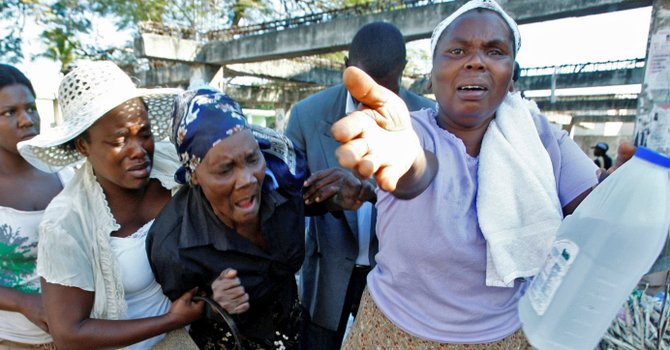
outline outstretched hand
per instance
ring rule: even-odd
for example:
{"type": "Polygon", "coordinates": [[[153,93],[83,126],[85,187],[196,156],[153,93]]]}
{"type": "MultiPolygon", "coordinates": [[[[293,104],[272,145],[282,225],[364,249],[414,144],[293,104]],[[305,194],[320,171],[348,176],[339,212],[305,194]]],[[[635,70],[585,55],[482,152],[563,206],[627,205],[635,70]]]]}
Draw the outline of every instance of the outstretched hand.
{"type": "Polygon", "coordinates": [[[366,178],[374,176],[378,184],[383,190],[391,192],[395,191],[401,177],[406,174],[419,158],[423,157],[423,151],[417,136],[412,128],[408,110],[404,102],[400,97],[389,90],[379,85],[363,71],[355,67],[350,67],[345,70],[343,77],[344,84],[354,98],[362,103],[363,108],[337,121],[332,128],[333,137],[343,144],[336,151],[336,157],[341,165],[352,170],[355,175],[360,178],[366,178]]]}

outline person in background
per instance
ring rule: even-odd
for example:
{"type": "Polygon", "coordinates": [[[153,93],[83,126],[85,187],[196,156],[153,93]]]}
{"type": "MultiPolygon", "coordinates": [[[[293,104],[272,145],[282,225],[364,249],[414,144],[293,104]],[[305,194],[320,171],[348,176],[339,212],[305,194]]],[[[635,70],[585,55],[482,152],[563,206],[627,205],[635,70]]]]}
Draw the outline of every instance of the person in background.
{"type": "Polygon", "coordinates": [[[622,142],[617,149],[617,156],[615,162],[607,171],[610,174],[622,165],[633,157],[635,153],[637,148],[632,144],[627,142],[622,142]]]}
{"type": "Polygon", "coordinates": [[[169,339],[173,348],[188,349],[196,346],[182,327],[202,316],[205,302],[192,302],[194,291],[188,291],[172,303],[162,292],[152,273],[146,254],[145,239],[154,218],[171,197],[171,189],[176,186],[172,175],[177,166],[177,156],[169,144],[159,147],[154,138],[160,139],[166,136],[175,90],[138,90],[128,76],[111,61],[83,63],[65,76],[59,85],[58,100],[62,110],[63,123],[48,132],[18,144],[22,156],[41,170],[52,171],[75,164],[81,164],[73,178],[47,207],[39,229],[37,271],[41,278],[43,304],[54,343],[58,349],[96,349],[109,348],[150,349],[169,339]],[[169,338],[162,335],[171,331],[169,338]]]}
{"type": "MultiPolygon", "coordinates": [[[[339,349],[350,314],[356,315],[367,274],[375,263],[374,256],[378,250],[374,226],[376,213],[373,205],[375,184],[372,180],[361,181],[339,166],[335,157],[335,150],[339,144],[330,134],[332,124],[358,108],[359,102],[353,98],[341,83],[300,101],[292,107],[285,134],[306,157],[308,169],[313,173],[306,185],[323,191],[305,193],[306,203],[327,200],[339,186],[349,185],[361,189],[352,194],[360,207],[357,211],[334,212],[310,218],[306,241],[306,255],[300,276],[302,304],[309,310],[311,318],[307,335],[308,349],[339,349]]],[[[362,26],[353,38],[345,65],[357,67],[367,72],[380,84],[399,96],[412,111],[427,108],[435,109],[435,102],[414,94],[400,87],[402,73],[407,62],[404,39],[397,27],[390,23],[376,22],[362,26]]]]}
{"type": "Polygon", "coordinates": [[[597,183],[596,167],[564,131],[554,129],[546,118],[516,93],[510,93],[515,58],[521,44],[517,23],[493,0],[474,0],[465,4],[435,27],[431,38],[432,58],[431,82],[438,104],[438,111],[424,110],[410,113],[395,95],[377,84],[362,71],[352,67],[344,72],[344,81],[351,94],[366,106],[334,124],[332,131],[335,139],[343,143],[337,151],[338,161],[364,179],[373,175],[377,182],[377,233],[380,243],[376,267],[370,272],[358,315],[344,349],[396,348],[401,349],[531,349],[520,328],[517,306],[528,279],[540,270],[563,216],[570,214],[597,183]]]}
{"type": "Polygon", "coordinates": [[[0,350],[17,349],[55,349],[50,335],[46,333],[48,329],[42,305],[39,278],[36,272],[36,265],[39,223],[49,202],[60,192],[68,173],[53,174],[44,172],[34,167],[21,157],[17,148],[17,143],[32,138],[40,132],[40,118],[36,108],[35,93],[32,84],[24,74],[11,65],[0,64],[0,321],[0,350]]]}
{"type": "Polygon", "coordinates": [[[612,166],[612,159],[607,154],[609,147],[607,143],[598,143],[592,147],[593,151],[593,155],[595,156],[594,163],[600,168],[606,171],[612,166]]]}

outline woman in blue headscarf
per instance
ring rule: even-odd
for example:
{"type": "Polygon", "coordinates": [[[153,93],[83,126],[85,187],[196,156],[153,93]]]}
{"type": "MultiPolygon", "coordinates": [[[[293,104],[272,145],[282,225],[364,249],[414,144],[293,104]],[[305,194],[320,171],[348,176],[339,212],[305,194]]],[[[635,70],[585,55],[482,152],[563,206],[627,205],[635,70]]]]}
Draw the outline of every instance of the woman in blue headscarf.
{"type": "MultiPolygon", "coordinates": [[[[175,298],[196,286],[211,293],[213,299],[233,316],[241,335],[242,346],[246,349],[295,348],[299,347],[303,313],[298,300],[295,276],[304,259],[304,209],[302,188],[305,176],[302,156],[296,152],[288,139],[272,130],[247,124],[238,104],[223,93],[209,88],[183,92],[175,102],[172,139],[183,164],[174,177],[184,185],[156,219],[147,242],[147,250],[157,279],[168,297],[175,298]]],[[[231,330],[224,324],[206,318],[192,324],[191,335],[202,349],[232,349],[235,341],[231,330]]]]}

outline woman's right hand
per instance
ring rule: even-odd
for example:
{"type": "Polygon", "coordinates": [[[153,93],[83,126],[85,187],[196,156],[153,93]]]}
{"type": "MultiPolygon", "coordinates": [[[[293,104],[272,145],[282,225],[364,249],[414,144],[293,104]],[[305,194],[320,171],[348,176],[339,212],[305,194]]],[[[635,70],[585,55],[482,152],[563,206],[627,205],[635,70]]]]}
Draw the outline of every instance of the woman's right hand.
{"type": "Polygon", "coordinates": [[[363,71],[355,67],[350,67],[345,70],[343,77],[344,84],[354,98],[362,103],[363,108],[337,121],[332,128],[333,137],[342,144],[336,151],[337,160],[344,167],[352,169],[353,173],[360,178],[367,178],[373,175],[377,183],[383,190],[391,192],[395,191],[401,177],[413,167],[418,158],[423,157],[423,149],[412,127],[409,112],[403,100],[397,95],[377,83],[363,71]]]}
{"type": "Polygon", "coordinates": [[[173,302],[167,315],[173,318],[179,323],[184,325],[189,324],[200,318],[203,314],[205,303],[204,301],[192,301],[193,297],[197,294],[198,288],[195,288],[186,292],[179,298],[173,302]]]}
{"type": "Polygon", "coordinates": [[[212,298],[214,300],[224,309],[230,314],[237,314],[245,312],[249,309],[249,297],[237,276],[237,271],[231,268],[228,268],[223,271],[212,284],[211,288],[213,293],[212,298]]]}

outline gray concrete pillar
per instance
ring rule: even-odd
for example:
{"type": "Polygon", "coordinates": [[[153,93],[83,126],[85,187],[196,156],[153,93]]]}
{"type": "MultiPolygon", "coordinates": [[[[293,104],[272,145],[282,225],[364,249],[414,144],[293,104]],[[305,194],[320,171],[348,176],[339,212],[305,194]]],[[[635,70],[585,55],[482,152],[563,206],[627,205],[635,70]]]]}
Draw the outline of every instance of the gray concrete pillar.
{"type": "MultiPolygon", "coordinates": [[[[644,146],[670,156],[670,0],[654,0],[648,42],[644,81],[639,99],[634,137],[635,146],[644,146]]],[[[670,269],[670,240],[667,240],[660,255],[649,272],[653,273],[670,269]]]]}
{"type": "Polygon", "coordinates": [[[644,146],[670,156],[670,0],[653,0],[652,17],[648,40],[644,80],[638,103],[634,140],[635,144],[639,146],[644,146]]]}
{"type": "Polygon", "coordinates": [[[217,72],[215,66],[207,65],[203,64],[199,65],[193,65],[190,79],[189,84],[189,89],[199,87],[205,85],[209,85],[212,80],[217,72]]]}

